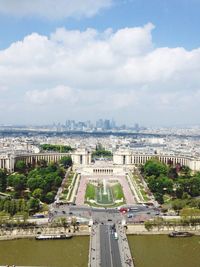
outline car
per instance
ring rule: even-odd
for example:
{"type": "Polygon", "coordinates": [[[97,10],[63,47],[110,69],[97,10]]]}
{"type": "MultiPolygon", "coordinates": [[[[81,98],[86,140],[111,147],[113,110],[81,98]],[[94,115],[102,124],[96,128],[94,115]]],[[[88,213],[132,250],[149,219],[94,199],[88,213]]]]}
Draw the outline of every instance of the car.
{"type": "Polygon", "coordinates": [[[131,211],[138,211],[138,208],[136,207],[128,209],[131,211]]]}
{"type": "Polygon", "coordinates": [[[62,213],[65,214],[67,213],[63,210],[62,213]]]}
{"type": "Polygon", "coordinates": [[[129,210],[128,209],[123,207],[122,206],[119,210],[120,212],[125,213],[129,210]]]}
{"type": "Polygon", "coordinates": [[[134,216],[132,214],[128,214],[127,216],[128,218],[132,218],[134,216]]]}
{"type": "Polygon", "coordinates": [[[74,212],[69,212],[69,215],[72,215],[73,213],[74,212]]]}

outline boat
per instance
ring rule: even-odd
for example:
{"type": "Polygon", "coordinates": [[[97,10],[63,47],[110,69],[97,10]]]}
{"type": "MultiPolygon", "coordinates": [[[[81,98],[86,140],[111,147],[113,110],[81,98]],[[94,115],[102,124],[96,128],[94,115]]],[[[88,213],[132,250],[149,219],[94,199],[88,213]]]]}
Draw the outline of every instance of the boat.
{"type": "Polygon", "coordinates": [[[64,239],[68,239],[72,238],[72,235],[64,234],[61,234],[57,235],[39,235],[34,238],[37,240],[53,240],[64,239]]]}
{"type": "Polygon", "coordinates": [[[167,236],[172,237],[189,237],[193,236],[193,233],[180,231],[175,231],[171,233],[167,236]]]}

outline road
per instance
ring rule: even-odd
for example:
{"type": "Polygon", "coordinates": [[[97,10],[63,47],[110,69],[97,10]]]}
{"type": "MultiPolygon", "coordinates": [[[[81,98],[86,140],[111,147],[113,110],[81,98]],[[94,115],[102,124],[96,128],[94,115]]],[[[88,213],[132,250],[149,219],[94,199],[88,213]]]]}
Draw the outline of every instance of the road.
{"type": "Polygon", "coordinates": [[[101,267],[122,267],[121,261],[119,247],[118,242],[119,241],[114,239],[114,234],[111,233],[110,225],[100,225],[100,242],[101,246],[100,247],[101,263],[101,267]]]}
{"type": "Polygon", "coordinates": [[[123,219],[130,223],[133,222],[142,222],[144,218],[146,220],[156,216],[160,214],[160,212],[158,208],[143,206],[145,205],[141,205],[135,204],[137,205],[129,205],[130,210],[126,213],[125,214],[121,214],[118,209],[114,208],[106,208],[108,209],[100,208],[92,208],[88,206],[81,206],[67,205],[55,206],[51,208],[50,215],[50,220],[52,220],[58,217],[66,217],[73,216],[87,218],[88,220],[92,218],[94,222],[101,223],[105,223],[111,221],[116,223],[121,221],[123,219]]]}

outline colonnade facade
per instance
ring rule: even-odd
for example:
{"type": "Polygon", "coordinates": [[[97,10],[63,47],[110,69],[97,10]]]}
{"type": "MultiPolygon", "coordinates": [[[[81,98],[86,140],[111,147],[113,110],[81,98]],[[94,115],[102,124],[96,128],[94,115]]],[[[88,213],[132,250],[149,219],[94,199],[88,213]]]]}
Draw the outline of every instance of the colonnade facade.
{"type": "Polygon", "coordinates": [[[38,154],[26,154],[18,156],[17,155],[14,159],[16,163],[17,161],[21,160],[23,161],[27,164],[36,164],[43,160],[44,160],[48,163],[53,162],[58,162],[61,158],[65,156],[69,156],[69,154],[67,153],[40,153],[38,154]]]}
{"type": "Polygon", "coordinates": [[[156,158],[161,162],[165,163],[166,164],[171,164],[175,166],[175,165],[179,164],[182,166],[184,165],[189,167],[194,171],[199,171],[200,169],[200,159],[198,158],[190,157],[188,156],[160,154],[144,154],[146,153],[141,154],[128,151],[117,151],[113,156],[113,163],[117,165],[134,165],[136,166],[145,164],[148,160],[152,158],[156,158]]]}
{"type": "Polygon", "coordinates": [[[99,168],[96,169],[95,167],[93,170],[93,174],[102,175],[113,175],[113,169],[99,168]]]}
{"type": "Polygon", "coordinates": [[[2,154],[4,155],[0,155],[0,169],[4,169],[10,172],[13,172],[14,170],[14,160],[12,155],[2,154]]]}
{"type": "MultiPolygon", "coordinates": [[[[137,166],[141,164],[145,164],[148,160],[152,158],[156,158],[160,161],[166,164],[170,164],[174,165],[179,164],[182,166],[184,165],[190,167],[191,170],[196,171],[200,171],[200,159],[192,157],[179,155],[155,154],[135,153],[129,150],[124,151],[116,151],[113,155],[113,163],[112,161],[113,166],[137,166]]],[[[27,164],[37,164],[39,161],[44,160],[48,162],[58,162],[62,157],[71,155],[74,166],[92,166],[91,156],[91,152],[90,152],[85,149],[83,150],[78,150],[72,153],[46,153],[30,154],[16,155],[18,156],[10,155],[0,155],[0,169],[6,169],[13,173],[15,164],[18,160],[22,160],[27,164]]],[[[110,168],[99,168],[94,166],[93,174],[112,174],[114,169],[110,168]]]]}
{"type": "Polygon", "coordinates": [[[0,169],[5,169],[9,171],[9,172],[13,172],[14,171],[16,162],[20,160],[24,161],[27,165],[29,164],[33,165],[38,163],[43,160],[44,160],[48,163],[53,162],[57,162],[63,157],[67,156],[71,156],[72,158],[73,164],[78,165],[89,165],[91,162],[91,153],[85,149],[81,150],[79,150],[72,153],[39,153],[16,155],[7,154],[0,155],[0,169]]]}

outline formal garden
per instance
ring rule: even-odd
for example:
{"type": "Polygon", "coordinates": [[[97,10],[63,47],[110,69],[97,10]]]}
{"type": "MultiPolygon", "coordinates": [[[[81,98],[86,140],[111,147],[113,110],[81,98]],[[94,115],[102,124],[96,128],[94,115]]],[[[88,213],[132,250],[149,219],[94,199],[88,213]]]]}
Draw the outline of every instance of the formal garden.
{"type": "Polygon", "coordinates": [[[96,182],[88,182],[86,189],[85,198],[85,203],[95,206],[103,206],[108,207],[106,206],[112,207],[121,205],[125,203],[125,200],[123,190],[121,185],[118,181],[112,183],[104,179],[104,180],[96,182]]]}

